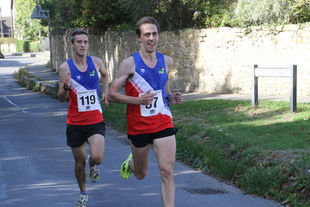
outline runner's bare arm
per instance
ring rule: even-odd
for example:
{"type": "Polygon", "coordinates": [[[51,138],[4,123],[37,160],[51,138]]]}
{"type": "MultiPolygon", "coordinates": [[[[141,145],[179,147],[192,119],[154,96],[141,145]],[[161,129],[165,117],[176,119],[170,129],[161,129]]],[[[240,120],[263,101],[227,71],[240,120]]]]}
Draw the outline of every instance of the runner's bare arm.
{"type": "Polygon", "coordinates": [[[59,82],[58,97],[59,101],[63,102],[68,101],[69,101],[69,91],[71,87],[71,77],[69,67],[67,63],[65,61],[59,68],[58,72],[59,82]]]}
{"type": "Polygon", "coordinates": [[[108,100],[112,102],[126,104],[137,104],[146,105],[151,104],[152,101],[154,97],[154,94],[150,94],[151,91],[146,92],[145,94],[139,97],[128,96],[124,94],[119,93],[119,91],[121,87],[125,82],[130,80],[130,78],[134,75],[135,71],[135,65],[133,57],[129,57],[121,62],[116,78],[113,81],[109,90],[108,95],[108,100]]]}
{"type": "MultiPolygon", "coordinates": [[[[165,87],[165,93],[166,91],[168,101],[172,104],[181,104],[183,102],[183,98],[181,93],[180,92],[172,93],[170,87],[169,81],[168,81],[165,87]]],[[[169,72],[173,65],[173,59],[169,56],[163,56],[165,57],[165,61],[167,70],[167,74],[169,75],[169,72]]]]}
{"type": "Polygon", "coordinates": [[[104,103],[107,104],[109,104],[107,97],[109,86],[109,81],[108,72],[101,59],[97,57],[92,57],[97,69],[101,76],[101,79],[103,86],[102,98],[104,103]]]}

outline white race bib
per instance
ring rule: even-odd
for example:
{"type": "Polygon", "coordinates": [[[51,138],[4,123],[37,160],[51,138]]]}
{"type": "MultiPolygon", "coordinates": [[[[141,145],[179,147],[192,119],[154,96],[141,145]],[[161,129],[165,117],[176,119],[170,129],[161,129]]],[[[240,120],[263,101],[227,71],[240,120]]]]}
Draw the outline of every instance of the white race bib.
{"type": "MultiPolygon", "coordinates": [[[[149,105],[140,105],[141,116],[145,117],[157,115],[162,109],[164,106],[164,104],[162,96],[162,91],[160,90],[156,90],[158,91],[150,92],[155,94],[154,98],[151,104],[149,105]]],[[[139,97],[144,94],[144,93],[140,94],[139,93],[139,97]]]]}
{"type": "Polygon", "coordinates": [[[99,103],[97,99],[97,93],[96,89],[91,90],[81,91],[77,93],[78,109],[79,112],[83,112],[96,110],[97,108],[97,104],[99,104],[99,103]]]}

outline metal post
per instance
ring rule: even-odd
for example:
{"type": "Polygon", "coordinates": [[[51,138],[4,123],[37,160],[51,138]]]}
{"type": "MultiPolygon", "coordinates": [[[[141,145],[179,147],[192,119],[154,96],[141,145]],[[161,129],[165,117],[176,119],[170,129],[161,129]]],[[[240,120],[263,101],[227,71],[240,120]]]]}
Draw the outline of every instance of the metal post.
{"type": "Polygon", "coordinates": [[[52,71],[53,71],[53,67],[52,54],[51,34],[50,27],[50,14],[49,10],[42,10],[40,6],[40,4],[37,4],[31,16],[29,17],[32,19],[48,19],[48,26],[49,40],[50,56],[50,62],[52,71]],[[44,14],[45,12],[47,15],[47,16],[44,14]]]}
{"type": "Polygon", "coordinates": [[[53,67],[52,54],[52,49],[51,38],[50,23],[50,15],[49,10],[46,10],[48,18],[48,25],[49,37],[49,41],[50,55],[50,62],[52,71],[53,71],[53,67]]]}
{"type": "Polygon", "coordinates": [[[0,6],[0,14],[1,28],[1,37],[4,38],[3,28],[2,15],[2,10],[0,6]]]}
{"type": "Polygon", "coordinates": [[[13,19],[14,21],[13,15],[12,4],[11,7],[11,31],[10,31],[11,33],[11,37],[14,38],[14,24],[13,19]]]}
{"type": "Polygon", "coordinates": [[[291,75],[291,84],[290,101],[290,108],[291,112],[296,112],[297,100],[297,65],[291,65],[290,69],[291,75]]]}
{"type": "Polygon", "coordinates": [[[258,104],[258,79],[255,75],[255,69],[258,68],[258,65],[254,64],[256,65],[253,65],[253,73],[252,77],[253,75],[252,83],[253,81],[252,88],[252,106],[257,106],[258,104]]]}

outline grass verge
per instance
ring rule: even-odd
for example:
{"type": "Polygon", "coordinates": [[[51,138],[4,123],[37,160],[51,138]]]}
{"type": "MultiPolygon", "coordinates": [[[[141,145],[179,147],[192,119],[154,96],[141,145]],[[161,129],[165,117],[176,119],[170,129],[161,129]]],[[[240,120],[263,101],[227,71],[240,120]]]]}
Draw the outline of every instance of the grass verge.
{"type": "Polygon", "coordinates": [[[32,75],[28,72],[28,68],[24,67],[23,67],[16,71],[14,72],[14,76],[17,81],[21,86],[26,87],[26,88],[35,92],[37,92],[50,95],[53,98],[57,99],[57,95],[59,84],[58,86],[58,82],[56,83],[52,83],[45,81],[42,79],[32,75]]]}
{"type": "MultiPolygon", "coordinates": [[[[297,103],[297,113],[291,113],[288,102],[266,101],[260,101],[259,106],[253,108],[250,101],[208,100],[185,101],[182,105],[171,105],[175,125],[179,130],[177,137],[177,159],[195,169],[200,170],[219,179],[233,184],[242,189],[247,193],[275,200],[287,206],[305,207],[310,205],[310,111],[310,103],[297,103]]],[[[125,105],[117,104],[103,106],[103,112],[107,123],[116,129],[125,132],[126,128],[125,114],[126,110],[125,105]]]]}

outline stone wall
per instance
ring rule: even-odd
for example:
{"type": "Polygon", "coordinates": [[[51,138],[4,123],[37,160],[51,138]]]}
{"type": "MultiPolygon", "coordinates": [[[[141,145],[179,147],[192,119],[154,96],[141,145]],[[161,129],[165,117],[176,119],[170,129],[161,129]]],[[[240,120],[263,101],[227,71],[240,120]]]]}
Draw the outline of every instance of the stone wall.
{"type": "MultiPolygon", "coordinates": [[[[256,27],[250,31],[238,28],[229,28],[191,29],[175,32],[162,32],[160,38],[160,42],[158,50],[166,55],[172,56],[174,60],[174,67],[170,73],[171,89],[174,91],[190,92],[188,91],[212,93],[230,93],[251,94],[252,82],[252,66],[257,63],[259,67],[283,67],[287,68],[293,64],[297,64],[297,96],[306,96],[310,95],[310,85],[308,81],[310,77],[310,71],[308,68],[310,64],[310,27],[298,28],[298,25],[287,25],[275,28],[276,29],[256,27]]],[[[110,81],[114,78],[120,61],[126,58],[139,49],[139,46],[134,36],[134,32],[123,32],[121,33],[111,31],[100,34],[93,35],[90,31],[90,47],[89,54],[101,57],[109,71],[110,75],[110,81]]],[[[289,77],[259,77],[258,84],[259,95],[289,95],[291,86],[289,77]]],[[[69,36],[72,30],[68,30],[63,34],[57,34],[52,37],[53,53],[53,65],[56,71],[58,66],[67,59],[71,57],[71,50],[69,42],[69,36]]]]}

